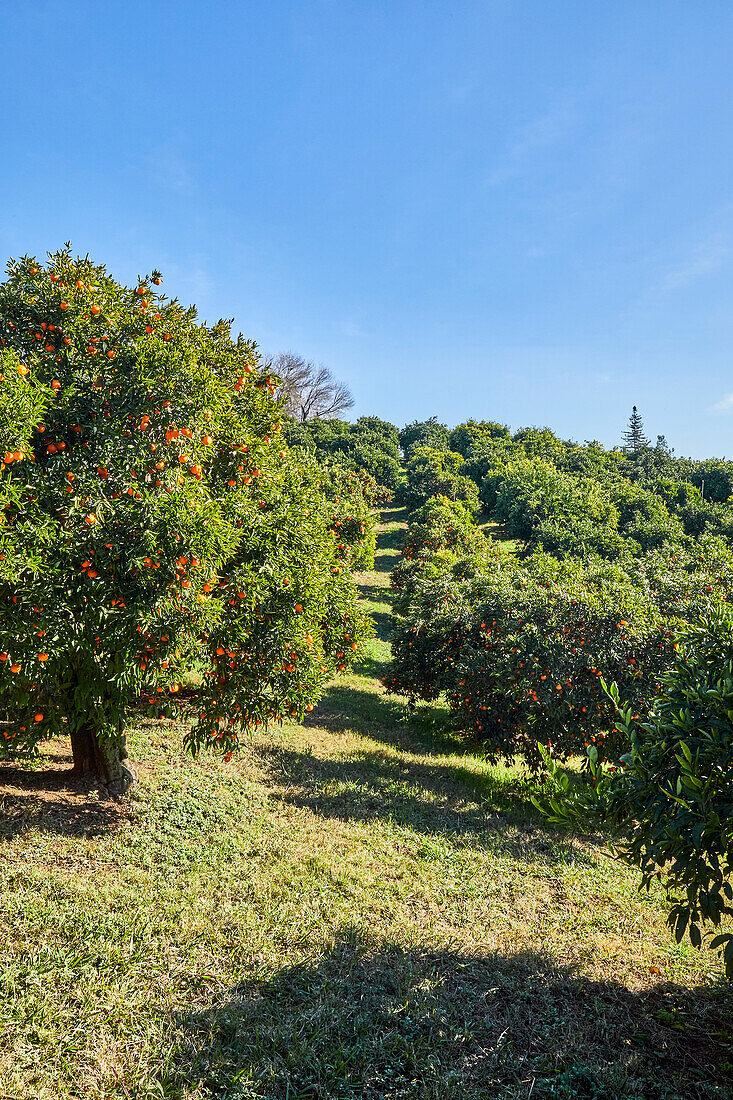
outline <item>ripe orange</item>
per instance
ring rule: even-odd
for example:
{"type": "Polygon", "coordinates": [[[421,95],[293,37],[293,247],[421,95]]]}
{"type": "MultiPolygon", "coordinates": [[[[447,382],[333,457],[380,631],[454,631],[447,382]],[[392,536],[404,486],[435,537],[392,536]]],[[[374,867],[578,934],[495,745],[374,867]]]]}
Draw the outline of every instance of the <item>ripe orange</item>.
{"type": "Polygon", "coordinates": [[[93,305],[91,308],[91,313],[96,316],[97,315],[101,312],[101,308],[97,305],[93,305]]]}

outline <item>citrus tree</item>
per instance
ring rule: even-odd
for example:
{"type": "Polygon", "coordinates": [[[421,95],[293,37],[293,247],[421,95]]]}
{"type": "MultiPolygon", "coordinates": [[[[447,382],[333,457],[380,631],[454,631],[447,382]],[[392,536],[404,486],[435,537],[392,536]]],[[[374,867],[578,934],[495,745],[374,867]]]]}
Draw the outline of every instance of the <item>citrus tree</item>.
{"type": "Polygon", "coordinates": [[[349,547],[333,528],[333,507],[322,490],[322,472],[305,455],[293,456],[281,439],[281,409],[273,396],[276,380],[260,367],[255,345],[231,335],[228,323],[200,324],[194,311],[162,296],[158,271],[131,288],[122,286],[89,259],[73,258],[67,247],[42,263],[28,257],[10,263],[0,290],[0,427],[4,460],[0,468],[0,695],[7,714],[0,738],[5,753],[31,751],[43,737],[70,736],[76,771],[96,775],[111,792],[123,791],[134,777],[126,761],[125,730],[134,707],[169,716],[181,708],[181,680],[193,668],[202,683],[188,741],[193,752],[208,744],[232,753],[243,731],[313,708],[328,677],[356,654],[367,627],[356,609],[349,547]]]}
{"type": "MultiPolygon", "coordinates": [[[[602,764],[594,745],[588,748],[592,783],[572,784],[546,756],[551,781],[547,798],[532,800],[554,822],[586,828],[613,827],[618,851],[625,861],[640,868],[644,888],[659,880],[667,892],[668,920],[678,942],[687,934],[694,946],[702,945],[704,925],[718,927],[733,915],[733,639],[733,613],[723,605],[706,613],[696,622],[687,624],[676,637],[674,661],[662,678],[661,689],[649,717],[641,719],[622,703],[615,682],[606,691],[616,708],[619,729],[631,750],[621,758],[621,768],[602,764]]],[[[709,943],[723,952],[727,978],[733,979],[733,934],[729,926],[709,943]]]]}

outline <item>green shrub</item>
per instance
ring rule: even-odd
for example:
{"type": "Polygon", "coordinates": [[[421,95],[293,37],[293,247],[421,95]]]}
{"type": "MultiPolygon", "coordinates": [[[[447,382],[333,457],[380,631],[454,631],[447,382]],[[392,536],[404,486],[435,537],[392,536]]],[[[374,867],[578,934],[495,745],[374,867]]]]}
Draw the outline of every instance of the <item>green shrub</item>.
{"type": "Polygon", "coordinates": [[[578,478],[557,469],[552,463],[539,459],[531,460],[524,459],[490,473],[495,495],[494,518],[506,525],[508,533],[517,538],[536,544],[539,540],[540,525],[547,523],[560,524],[573,530],[577,524],[588,521],[599,527],[615,528],[618,514],[604,489],[591,479],[578,478]]]}
{"type": "Polygon", "coordinates": [[[478,510],[479,504],[478,490],[473,480],[459,473],[464,463],[463,457],[458,453],[438,450],[428,446],[417,446],[411,450],[405,473],[405,482],[400,485],[396,498],[411,510],[418,508],[433,496],[442,495],[454,501],[462,501],[474,510],[478,510]]]}
{"type": "Polygon", "coordinates": [[[433,416],[424,422],[415,421],[403,427],[399,434],[399,443],[406,460],[408,462],[415,448],[420,447],[429,447],[436,450],[448,450],[448,443],[449,433],[448,428],[433,416]]]}
{"type": "MultiPolygon", "coordinates": [[[[648,888],[654,880],[662,881],[670,900],[669,922],[678,941],[687,933],[695,946],[702,944],[704,925],[719,926],[723,917],[733,915],[733,891],[730,880],[733,869],[733,612],[727,607],[713,611],[694,624],[688,624],[678,636],[672,667],[661,677],[661,690],[648,720],[638,719],[623,702],[614,684],[608,694],[618,707],[618,729],[630,742],[630,752],[621,759],[621,770],[599,766],[594,753],[590,754],[594,783],[578,787],[556,777],[557,792],[547,805],[538,801],[553,820],[591,826],[603,821],[617,828],[619,852],[626,861],[641,868],[643,885],[648,888]]],[[[710,947],[722,949],[728,978],[733,978],[733,933],[726,932],[712,938],[710,947]]]]}
{"type": "Polygon", "coordinates": [[[652,598],[619,568],[602,562],[589,566],[571,559],[561,562],[539,552],[522,564],[505,557],[465,580],[458,579],[456,566],[447,574],[415,583],[409,602],[402,602],[393,640],[393,658],[385,680],[388,689],[412,698],[433,699],[446,690],[456,727],[482,740],[490,755],[510,757],[520,752],[534,767],[541,763],[536,742],[549,743],[559,756],[583,753],[586,743],[597,743],[605,756],[616,757],[623,749],[614,733],[613,710],[601,687],[601,678],[612,674],[622,688],[624,699],[639,709],[647,710],[671,653],[670,633],[652,598]]]}

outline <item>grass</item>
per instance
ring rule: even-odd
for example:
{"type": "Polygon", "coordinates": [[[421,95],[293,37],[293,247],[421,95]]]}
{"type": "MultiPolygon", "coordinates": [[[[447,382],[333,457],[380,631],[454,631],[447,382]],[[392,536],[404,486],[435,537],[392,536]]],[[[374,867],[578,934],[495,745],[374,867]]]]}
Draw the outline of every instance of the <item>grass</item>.
{"type": "Polygon", "coordinates": [[[364,600],[375,615],[378,634],[362,667],[335,683],[309,721],[253,738],[238,760],[189,759],[181,749],[182,728],[153,723],[134,732],[130,753],[139,764],[140,782],[128,802],[101,802],[65,775],[67,747],[52,744],[41,771],[1,770],[0,1098],[82,1098],[294,1100],[541,1098],[713,1099],[733,1095],[733,1010],[715,958],[670,938],[661,894],[638,894],[636,874],[612,860],[598,841],[565,835],[544,825],[528,802],[529,787],[517,770],[490,766],[445,733],[445,711],[424,705],[409,713],[384,694],[377,676],[389,652],[389,570],[400,548],[401,516],[386,514],[375,571],[358,576],[364,600]]]}

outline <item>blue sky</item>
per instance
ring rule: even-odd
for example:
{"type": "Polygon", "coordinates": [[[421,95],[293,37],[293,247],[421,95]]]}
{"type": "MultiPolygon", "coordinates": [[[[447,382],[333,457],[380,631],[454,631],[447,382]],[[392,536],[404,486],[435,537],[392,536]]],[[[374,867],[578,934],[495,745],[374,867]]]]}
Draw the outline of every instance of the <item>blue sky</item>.
{"type": "Polygon", "coordinates": [[[0,179],[0,253],[46,253],[69,239],[126,282],[158,265],[169,293],[196,305],[206,320],[228,317],[267,352],[292,350],[326,364],[353,389],[356,415],[378,414],[399,424],[434,414],[451,424],[473,416],[520,425],[545,423],[565,437],[618,442],[632,404],[638,404],[649,435],[664,433],[678,454],[733,456],[733,7],[725,0],[552,0],[363,0],[98,3],[24,1],[4,6],[0,56],[3,152],[0,179]]]}

